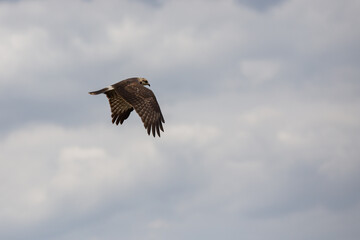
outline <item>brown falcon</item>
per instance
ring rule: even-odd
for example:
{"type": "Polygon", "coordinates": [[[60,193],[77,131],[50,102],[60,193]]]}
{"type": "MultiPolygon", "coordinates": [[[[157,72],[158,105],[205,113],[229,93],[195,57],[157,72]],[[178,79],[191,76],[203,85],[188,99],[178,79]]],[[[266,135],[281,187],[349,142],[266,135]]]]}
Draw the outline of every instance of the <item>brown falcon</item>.
{"type": "Polygon", "coordinates": [[[146,85],[150,86],[150,85],[147,79],[134,77],[123,80],[110,86],[94,92],[88,92],[92,95],[97,95],[102,93],[106,94],[110,104],[111,110],[112,123],[121,124],[128,118],[131,112],[135,109],[144,124],[148,134],[152,133],[155,138],[155,131],[160,138],[160,130],[164,132],[162,124],[166,122],[165,121],[154,93],[149,89],[144,86],[146,85]]]}

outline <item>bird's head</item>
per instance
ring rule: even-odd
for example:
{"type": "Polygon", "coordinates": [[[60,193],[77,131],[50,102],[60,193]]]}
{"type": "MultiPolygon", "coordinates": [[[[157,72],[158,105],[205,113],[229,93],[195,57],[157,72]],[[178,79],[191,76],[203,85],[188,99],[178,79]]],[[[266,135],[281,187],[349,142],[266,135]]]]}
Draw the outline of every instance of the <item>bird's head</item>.
{"type": "Polygon", "coordinates": [[[150,86],[150,85],[147,79],[143,78],[139,78],[139,83],[143,85],[147,85],[150,86]]]}

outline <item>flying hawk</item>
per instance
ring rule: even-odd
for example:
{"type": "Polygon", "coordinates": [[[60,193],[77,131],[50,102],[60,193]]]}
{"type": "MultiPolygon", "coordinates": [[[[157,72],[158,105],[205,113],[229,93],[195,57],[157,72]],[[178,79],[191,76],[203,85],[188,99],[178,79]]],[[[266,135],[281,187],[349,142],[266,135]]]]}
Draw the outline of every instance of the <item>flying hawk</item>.
{"type": "Polygon", "coordinates": [[[110,104],[112,115],[112,123],[121,124],[128,118],[131,112],[135,109],[144,124],[144,126],[147,130],[149,136],[151,131],[155,138],[155,131],[160,138],[160,129],[164,132],[162,123],[166,123],[161,112],[159,105],[153,92],[144,86],[146,85],[150,86],[148,79],[135,77],[123,80],[110,86],[97,91],[89,92],[92,95],[97,95],[102,93],[106,94],[110,104]]]}

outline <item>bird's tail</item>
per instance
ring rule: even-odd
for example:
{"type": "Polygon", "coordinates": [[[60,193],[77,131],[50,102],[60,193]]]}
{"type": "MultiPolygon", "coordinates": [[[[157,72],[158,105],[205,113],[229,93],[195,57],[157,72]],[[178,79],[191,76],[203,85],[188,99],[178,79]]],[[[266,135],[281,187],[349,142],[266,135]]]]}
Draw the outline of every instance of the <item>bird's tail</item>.
{"type": "Polygon", "coordinates": [[[107,91],[115,89],[111,86],[109,87],[107,87],[97,91],[89,92],[90,95],[96,95],[107,92],[107,91]]]}

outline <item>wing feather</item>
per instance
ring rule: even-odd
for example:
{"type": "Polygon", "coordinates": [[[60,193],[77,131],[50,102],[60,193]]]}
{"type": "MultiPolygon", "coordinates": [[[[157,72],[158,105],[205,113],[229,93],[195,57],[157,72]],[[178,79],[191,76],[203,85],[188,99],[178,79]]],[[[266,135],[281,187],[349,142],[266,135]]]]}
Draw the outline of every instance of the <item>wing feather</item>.
{"type": "Polygon", "coordinates": [[[138,114],[144,124],[144,126],[147,130],[149,136],[151,132],[155,138],[156,134],[160,137],[160,130],[164,131],[162,123],[165,123],[160,107],[154,94],[151,90],[138,83],[133,82],[124,87],[120,87],[115,90],[121,95],[125,102],[129,103],[138,114]]]}
{"type": "Polygon", "coordinates": [[[109,101],[110,106],[112,114],[111,115],[112,119],[112,123],[115,123],[116,125],[121,124],[128,118],[130,114],[133,110],[133,107],[124,100],[116,91],[117,90],[112,90],[105,93],[109,101]]]}

